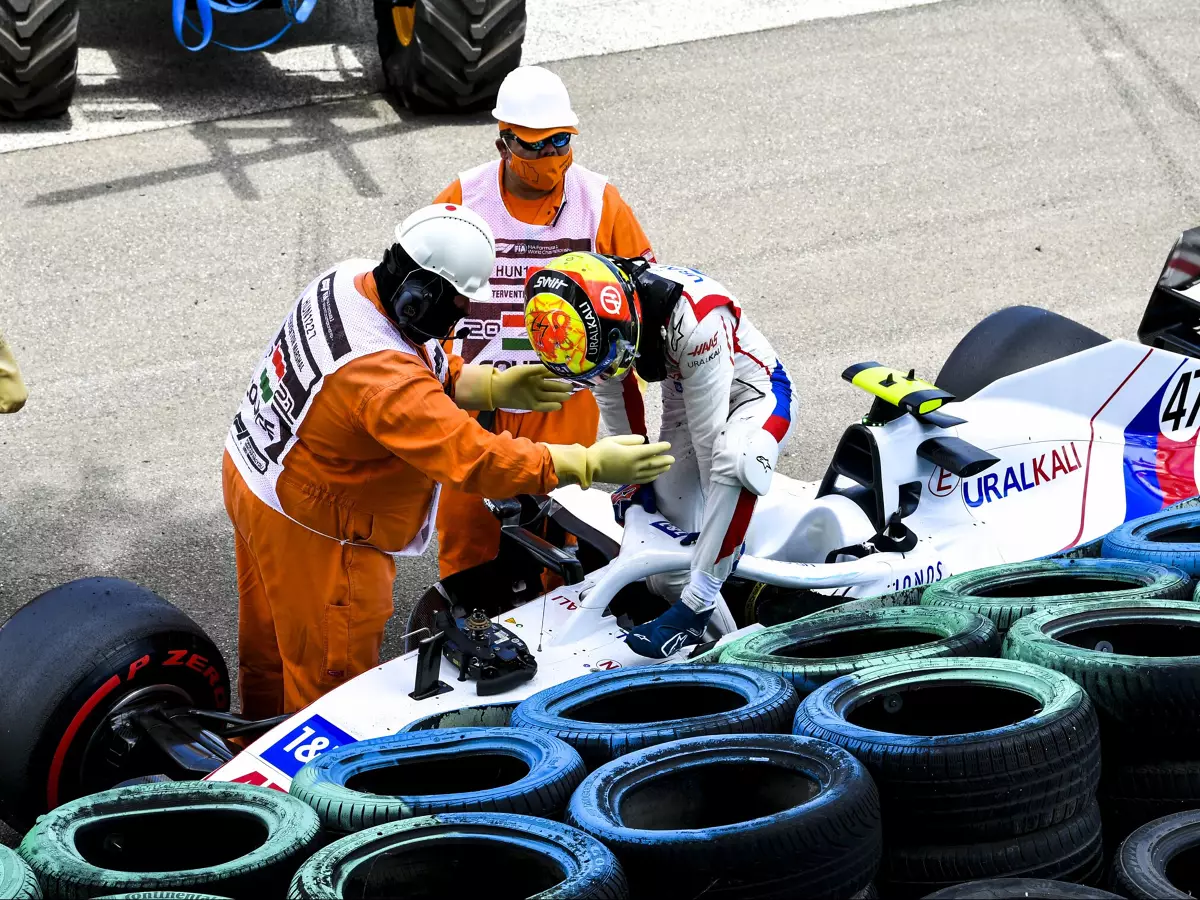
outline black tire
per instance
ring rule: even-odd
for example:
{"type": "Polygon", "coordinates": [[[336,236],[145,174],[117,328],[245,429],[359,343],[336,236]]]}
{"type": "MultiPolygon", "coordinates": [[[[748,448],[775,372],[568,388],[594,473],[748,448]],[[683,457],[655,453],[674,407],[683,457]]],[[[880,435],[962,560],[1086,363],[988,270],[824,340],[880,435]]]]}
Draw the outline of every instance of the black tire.
{"type": "Polygon", "coordinates": [[[1127,764],[1123,765],[1106,760],[1099,791],[1099,796],[1104,822],[1106,842],[1114,847],[1143,825],[1162,817],[1184,811],[1200,809],[1200,761],[1171,761],[1127,764]]]}
{"type": "Polygon", "coordinates": [[[1050,311],[1030,306],[1015,306],[1002,309],[986,317],[961,339],[945,362],[935,382],[937,386],[965,400],[1000,378],[1038,366],[1108,342],[1104,336],[1078,323],[1050,311]]]}
{"type": "Polygon", "coordinates": [[[969,882],[948,887],[927,895],[925,900],[1027,900],[1032,897],[1044,900],[1121,900],[1120,895],[1114,894],[1097,887],[1041,878],[996,878],[969,882]]]}
{"type": "Polygon", "coordinates": [[[1178,569],[1141,562],[1117,559],[1068,559],[1058,558],[999,565],[954,575],[928,587],[920,602],[926,606],[946,606],[973,611],[991,618],[1003,635],[1020,618],[1036,611],[1075,602],[1174,599],[1187,600],[1191,592],[1190,577],[1178,569]]]}
{"type": "Polygon", "coordinates": [[[35,871],[49,896],[64,898],[94,897],[100,894],[158,890],[199,890],[234,896],[280,896],[301,861],[314,848],[321,828],[316,814],[304,803],[278,791],[231,783],[195,782],[141,785],[104,792],[70,802],[43,816],[20,844],[20,853],[35,871]]]}
{"type": "Polygon", "coordinates": [[[1148,753],[1156,757],[1169,756],[1172,746],[1185,753],[1200,736],[1200,606],[1188,601],[1123,601],[1069,604],[1037,613],[1017,621],[1004,641],[1003,656],[1062,672],[1087,690],[1105,731],[1105,746],[1125,754],[1148,753]],[[1106,652],[1095,649],[1102,646],[1112,648],[1106,652]]]}
{"type": "Polygon", "coordinates": [[[314,808],[328,832],[349,833],[392,821],[426,815],[455,812],[513,813],[548,818],[559,818],[569,798],[586,774],[582,759],[571,746],[547,734],[503,728],[462,728],[406,733],[364,741],[334,749],[304,766],[291,782],[289,792],[314,808]]]}
{"type": "Polygon", "coordinates": [[[508,73],[519,65],[526,25],[525,0],[374,0],[379,50],[387,86],[415,113],[464,112],[484,110],[494,104],[500,84],[508,73]]]}
{"type": "Polygon", "coordinates": [[[1160,818],[1137,829],[1122,844],[1114,857],[1112,867],[1113,887],[1127,897],[1137,900],[1156,900],[1170,898],[1190,898],[1200,892],[1200,870],[1195,861],[1200,847],[1200,810],[1192,810],[1160,818]]]}
{"type": "Polygon", "coordinates": [[[75,89],[78,48],[79,0],[0,0],[0,119],[20,120],[39,119],[62,115],[68,108],[75,89]]]}
{"type": "Polygon", "coordinates": [[[1103,876],[1103,851],[1101,821],[1098,807],[1093,801],[1077,815],[1052,827],[1012,838],[976,844],[887,848],[877,881],[884,897],[916,897],[966,881],[1007,876],[1093,883],[1103,876]]]}
{"type": "Polygon", "coordinates": [[[878,794],[870,778],[852,755],[827,743],[789,735],[719,735],[685,739],[637,751],[606,764],[586,778],[568,805],[567,821],[606,844],[622,863],[635,896],[673,898],[693,897],[758,898],[846,898],[868,886],[880,861],[881,841],[878,794]]]}
{"type": "Polygon", "coordinates": [[[511,727],[533,729],[554,735],[577,749],[590,770],[621,755],[646,747],[692,736],[740,733],[786,733],[799,701],[792,685],[774,673],[734,666],[683,663],[588,674],[546,689],[522,701],[512,713],[511,727]]]}
{"type": "Polygon", "coordinates": [[[181,706],[222,711],[229,709],[230,684],[227,668],[219,650],[188,616],[150,591],[118,578],[87,578],[53,588],[21,608],[0,629],[0,723],[0,817],[19,827],[28,827],[41,812],[82,794],[105,789],[134,776],[162,772],[161,767],[138,771],[109,766],[108,757],[90,744],[93,734],[115,706],[132,692],[158,686],[155,695],[181,706]]]}
{"type": "Polygon", "coordinates": [[[37,900],[43,896],[40,885],[33,871],[16,852],[0,844],[0,898],[12,898],[12,900],[37,900]]]}
{"type": "Polygon", "coordinates": [[[994,624],[987,618],[964,610],[915,606],[887,608],[858,612],[831,613],[759,631],[732,643],[719,655],[721,663],[771,670],[789,680],[802,695],[839,676],[870,667],[922,659],[970,656],[994,657],[999,653],[1000,639],[994,624]]]}
{"type": "Polygon", "coordinates": [[[912,662],[866,670],[834,680],[806,697],[797,713],[794,732],[830,741],[848,750],[863,762],[879,786],[888,840],[905,841],[918,834],[931,842],[989,840],[1019,835],[1057,825],[1075,815],[1092,801],[1100,773],[1100,750],[1097,719],[1084,690],[1063,675],[1023,663],[977,657],[912,662]]]}
{"type": "Polygon", "coordinates": [[[454,813],[388,823],[340,839],[315,854],[296,873],[287,896],[296,900],[329,900],[361,896],[526,897],[536,900],[618,900],[629,896],[623,871],[613,854],[598,841],[568,825],[532,817],[486,813],[454,813]]]}
{"type": "Polygon", "coordinates": [[[1134,519],[1124,523],[1104,537],[1103,556],[1139,560],[1179,568],[1194,577],[1200,575],[1200,510],[1193,508],[1169,509],[1159,513],[1134,519]]]}

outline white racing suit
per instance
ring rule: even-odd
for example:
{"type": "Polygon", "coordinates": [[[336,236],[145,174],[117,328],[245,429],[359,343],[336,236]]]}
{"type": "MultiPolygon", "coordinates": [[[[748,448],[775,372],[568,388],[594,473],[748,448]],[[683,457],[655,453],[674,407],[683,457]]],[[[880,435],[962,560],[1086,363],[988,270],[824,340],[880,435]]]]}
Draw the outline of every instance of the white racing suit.
{"type": "MultiPolygon", "coordinates": [[[[673,602],[681,598],[695,613],[711,609],[740,552],[757,497],[766,492],[780,450],[790,434],[796,411],[796,399],[786,370],[767,340],[744,316],[735,298],[717,281],[692,269],[654,264],[649,271],[684,285],[683,294],[668,317],[666,338],[667,378],[662,383],[663,413],[660,439],[671,442],[675,464],[652,484],[658,511],[684,532],[699,532],[691,571],[655,576],[646,581],[651,591],[673,602]]],[[[606,428],[612,433],[646,433],[643,399],[631,371],[621,381],[611,380],[593,387],[606,428]]]]}

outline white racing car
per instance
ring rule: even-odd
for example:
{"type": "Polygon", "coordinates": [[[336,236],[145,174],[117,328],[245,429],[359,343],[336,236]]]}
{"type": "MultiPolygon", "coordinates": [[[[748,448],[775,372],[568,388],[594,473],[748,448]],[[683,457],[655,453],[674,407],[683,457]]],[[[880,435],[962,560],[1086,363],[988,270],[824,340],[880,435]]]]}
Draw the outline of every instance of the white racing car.
{"type": "MultiPolygon", "coordinates": [[[[498,559],[437,583],[418,602],[409,620],[408,652],[354,679],[296,714],[267,722],[248,722],[228,713],[229,678],[218,651],[188,618],[149,592],[114,579],[88,579],[49,591],[20,610],[0,631],[0,817],[20,825],[64,800],[148,773],[265,785],[285,790],[303,764],[337,746],[414,727],[503,722],[511,705],[541,689],[592,671],[655,664],[628,649],[621,626],[650,619],[665,607],[644,588],[647,575],[688,568],[691,550],[671,522],[634,507],[623,530],[614,522],[607,493],[571,488],[492,504],[504,534],[498,559]],[[548,572],[559,586],[542,592],[548,572]]],[[[958,343],[933,385],[874,363],[852,366],[842,376],[875,396],[868,414],[843,433],[821,482],[803,483],[777,474],[756,510],[735,577],[727,585],[710,643],[678,653],[675,662],[748,629],[855,598],[916,591],[955,572],[1062,553],[1081,553],[1115,526],[1198,494],[1196,446],[1200,418],[1200,228],[1177,241],[1151,298],[1136,342],[1109,339],[1057,314],[1029,307],[1012,307],[988,316],[958,343]]]]}

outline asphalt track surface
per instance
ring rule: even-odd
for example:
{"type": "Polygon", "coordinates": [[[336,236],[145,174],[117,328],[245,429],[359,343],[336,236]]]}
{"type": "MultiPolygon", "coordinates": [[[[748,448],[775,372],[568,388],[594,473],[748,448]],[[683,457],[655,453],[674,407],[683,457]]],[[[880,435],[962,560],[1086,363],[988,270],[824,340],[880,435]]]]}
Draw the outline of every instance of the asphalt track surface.
{"type": "MultiPolygon", "coordinates": [[[[568,83],[583,123],[576,156],[615,181],[640,216],[662,261],[695,265],[724,281],[785,358],[801,396],[802,421],[779,468],[789,476],[818,478],[842,429],[866,410],[866,399],[838,377],[848,364],[872,358],[933,377],[961,334],[990,311],[1019,302],[1049,307],[1112,336],[1133,337],[1148,293],[1175,236],[1199,221],[1200,63],[1179,29],[1189,4],[1130,0],[949,0],[943,3],[550,64],[568,83]]],[[[396,221],[428,200],[460,170],[494,154],[489,118],[417,119],[370,93],[334,102],[0,155],[0,323],[16,348],[32,394],[26,410],[0,420],[0,621],[42,591],[73,578],[103,573],[132,579],[168,597],[204,626],[235,665],[236,597],[231,528],[222,506],[219,471],[224,433],[255,361],[297,292],[321,269],[343,258],[380,254],[396,221]]],[[[394,652],[405,609],[436,577],[433,553],[401,564],[386,652],[394,652]]]]}

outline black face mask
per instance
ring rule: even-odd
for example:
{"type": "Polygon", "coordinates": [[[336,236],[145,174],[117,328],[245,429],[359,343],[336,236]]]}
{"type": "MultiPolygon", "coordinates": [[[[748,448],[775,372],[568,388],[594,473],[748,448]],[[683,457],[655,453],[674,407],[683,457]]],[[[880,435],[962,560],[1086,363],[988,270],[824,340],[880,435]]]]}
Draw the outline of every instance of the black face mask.
{"type": "Polygon", "coordinates": [[[633,281],[641,311],[639,342],[635,369],[640,377],[647,382],[658,382],[664,380],[667,374],[666,347],[666,326],[672,310],[682,294],[683,286],[676,282],[650,272],[648,262],[640,258],[629,259],[617,257],[609,257],[633,281]]]}
{"type": "Polygon", "coordinates": [[[430,340],[446,340],[457,336],[451,331],[464,314],[455,303],[458,294],[452,285],[440,276],[419,267],[398,244],[388,249],[382,263],[375,270],[376,284],[385,307],[392,313],[393,320],[404,335],[420,343],[430,340]]]}

